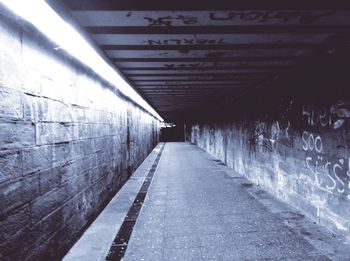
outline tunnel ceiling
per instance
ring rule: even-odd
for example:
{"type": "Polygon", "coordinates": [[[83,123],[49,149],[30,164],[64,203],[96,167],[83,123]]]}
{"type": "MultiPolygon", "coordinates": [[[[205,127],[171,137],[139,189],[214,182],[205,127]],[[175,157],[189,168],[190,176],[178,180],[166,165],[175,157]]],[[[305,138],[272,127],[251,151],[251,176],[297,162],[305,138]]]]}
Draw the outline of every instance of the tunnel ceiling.
{"type": "Polygon", "coordinates": [[[350,29],[350,13],[346,5],[341,6],[341,2],[330,1],[326,4],[320,1],[215,1],[206,4],[199,1],[141,1],[119,0],[113,1],[101,0],[97,1],[87,0],[65,0],[65,5],[79,24],[83,27],[134,87],[166,120],[174,121],[194,117],[220,105],[238,98],[254,90],[268,85],[282,73],[291,69],[319,54],[320,49],[332,53],[333,47],[349,35],[350,29]]]}

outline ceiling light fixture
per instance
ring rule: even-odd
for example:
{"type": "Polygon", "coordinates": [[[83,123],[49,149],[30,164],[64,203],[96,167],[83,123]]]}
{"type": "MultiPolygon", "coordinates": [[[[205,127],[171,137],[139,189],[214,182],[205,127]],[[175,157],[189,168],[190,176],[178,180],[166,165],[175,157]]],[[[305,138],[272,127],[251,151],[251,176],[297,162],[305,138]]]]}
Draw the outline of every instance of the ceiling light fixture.
{"type": "Polygon", "coordinates": [[[43,0],[0,0],[3,4],[19,16],[32,24],[40,31],[59,46],[81,62],[90,68],[103,78],[118,88],[121,92],[146,110],[161,121],[163,121],[162,117],[122,78],[120,74],[101,57],[97,52],[71,25],[66,22],[43,0]]]}

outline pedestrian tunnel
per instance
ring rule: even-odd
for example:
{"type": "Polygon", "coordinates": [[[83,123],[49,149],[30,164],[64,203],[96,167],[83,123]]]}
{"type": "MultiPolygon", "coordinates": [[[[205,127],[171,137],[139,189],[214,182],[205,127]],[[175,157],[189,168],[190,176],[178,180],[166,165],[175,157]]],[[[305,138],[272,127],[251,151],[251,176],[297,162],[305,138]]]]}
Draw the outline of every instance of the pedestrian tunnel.
{"type": "Polygon", "coordinates": [[[349,260],[350,202],[350,11],[347,2],[303,1],[229,1],[219,0],[214,2],[176,1],[38,0],[0,0],[0,260],[183,260],[349,260]]]}

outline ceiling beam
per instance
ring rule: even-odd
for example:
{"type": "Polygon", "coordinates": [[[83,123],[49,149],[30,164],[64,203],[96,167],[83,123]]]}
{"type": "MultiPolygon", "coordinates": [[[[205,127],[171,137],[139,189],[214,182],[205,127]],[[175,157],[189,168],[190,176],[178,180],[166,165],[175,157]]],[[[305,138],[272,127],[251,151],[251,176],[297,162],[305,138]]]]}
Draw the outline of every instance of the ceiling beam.
{"type": "Polygon", "coordinates": [[[159,44],[151,45],[100,45],[102,49],[107,51],[118,50],[142,50],[140,51],[167,50],[189,51],[198,50],[259,50],[269,50],[302,49],[313,49],[323,47],[327,47],[327,45],[323,43],[248,43],[244,44],[220,44],[214,45],[210,44],[196,45],[187,45],[183,44],[175,45],[157,45],[159,44]]]}
{"type": "Polygon", "coordinates": [[[182,88],[180,87],[176,89],[160,88],[147,88],[141,89],[139,90],[143,93],[156,91],[154,92],[160,92],[164,91],[168,92],[175,91],[193,91],[212,90],[238,90],[236,89],[240,87],[225,86],[218,86],[214,87],[200,87],[186,88],[182,88]]]}
{"type": "Polygon", "coordinates": [[[208,84],[198,84],[170,85],[152,85],[148,86],[146,85],[141,87],[140,90],[159,89],[189,89],[216,88],[234,88],[242,86],[243,88],[247,86],[251,86],[253,84],[237,84],[239,85],[224,83],[219,85],[210,83],[208,84]]]}
{"type": "Polygon", "coordinates": [[[147,35],[174,34],[258,34],[256,35],[267,34],[285,33],[292,34],[302,34],[309,33],[313,34],[328,33],[345,33],[349,32],[350,26],[348,25],[303,25],[246,25],[224,26],[89,26],[85,27],[87,31],[93,34],[143,34],[147,35]]]}
{"type": "Polygon", "coordinates": [[[226,80],[214,79],[209,79],[201,80],[200,78],[198,79],[182,79],[178,80],[174,79],[175,80],[169,79],[170,80],[165,79],[161,79],[143,80],[137,80],[131,81],[136,85],[137,85],[141,83],[154,82],[160,82],[177,84],[179,82],[189,82],[189,83],[193,82],[204,81],[205,83],[208,82],[219,82],[217,81],[224,82],[229,82],[227,83],[234,82],[239,83],[249,81],[247,82],[252,82],[252,80],[248,78],[242,79],[234,79],[236,78],[226,80]]]}
{"type": "MultiPolygon", "coordinates": [[[[106,0],[64,0],[64,3],[72,10],[126,10],[130,11],[135,10],[210,10],[303,10],[326,9],[342,9],[349,10],[350,8],[347,0],[328,1],[326,0],[266,0],[262,1],[260,0],[241,0],[229,1],[225,0],[207,1],[202,1],[199,5],[198,1],[182,0],[171,1],[149,0],[148,1],[142,0],[120,0],[116,1],[106,0]]],[[[56,2],[59,0],[47,0],[50,2],[56,2]]]]}
{"type": "Polygon", "coordinates": [[[204,57],[176,58],[170,57],[172,58],[112,58],[110,59],[114,62],[140,62],[144,63],[153,62],[221,62],[226,61],[231,62],[231,61],[235,62],[258,61],[277,61],[294,60],[298,60],[305,59],[305,56],[260,56],[258,57],[204,57]]]}
{"type": "Polygon", "coordinates": [[[129,77],[136,77],[140,76],[145,77],[158,77],[156,76],[165,77],[182,77],[187,76],[191,77],[196,76],[239,76],[261,75],[266,75],[269,73],[267,72],[248,72],[250,73],[244,72],[246,73],[202,73],[200,74],[196,73],[192,73],[182,74],[184,73],[176,74],[155,74],[139,73],[135,74],[129,73],[131,74],[125,73],[125,75],[127,75],[129,77]]]}
{"type": "MultiPolygon", "coordinates": [[[[204,77],[218,78],[235,80],[238,79],[252,79],[259,78],[267,76],[271,76],[274,74],[269,74],[265,73],[267,74],[258,74],[254,75],[248,74],[241,74],[243,75],[237,74],[218,75],[212,74],[199,74],[198,76],[190,77],[192,75],[184,75],[178,74],[180,75],[175,75],[174,78],[168,77],[157,76],[153,79],[157,79],[158,80],[153,80],[146,76],[146,77],[139,80],[140,81],[144,82],[151,81],[163,81],[167,82],[178,81],[178,77],[184,77],[187,79],[185,80],[194,81],[200,80],[204,77]]],[[[141,76],[139,77],[143,77],[145,76],[141,76]]]]}
{"type": "Polygon", "coordinates": [[[281,69],[290,67],[290,65],[271,65],[257,66],[253,66],[239,65],[241,66],[237,66],[223,67],[218,66],[212,67],[214,66],[208,67],[178,67],[119,67],[119,69],[123,71],[132,70],[140,70],[149,71],[153,70],[158,71],[174,71],[172,70],[179,71],[200,71],[221,70],[240,70],[255,69],[259,70],[264,69],[281,69]]]}

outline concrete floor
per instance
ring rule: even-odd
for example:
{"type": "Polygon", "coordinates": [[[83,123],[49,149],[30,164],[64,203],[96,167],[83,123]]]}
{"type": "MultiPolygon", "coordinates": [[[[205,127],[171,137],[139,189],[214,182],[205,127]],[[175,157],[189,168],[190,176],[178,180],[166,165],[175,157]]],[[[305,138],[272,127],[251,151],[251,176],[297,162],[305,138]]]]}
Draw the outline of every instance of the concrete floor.
{"type": "MultiPolygon", "coordinates": [[[[266,260],[350,260],[350,245],[345,239],[326,230],[312,222],[297,211],[280,202],[195,146],[188,143],[166,143],[152,182],[134,228],[123,260],[266,260]]],[[[140,181],[157,155],[153,152],[132,178],[130,182],[137,185],[126,184],[117,197],[125,198],[121,201],[114,198],[111,203],[115,207],[107,207],[100,217],[109,216],[104,221],[100,218],[91,226],[66,257],[65,260],[104,260],[108,248],[101,245],[110,246],[126,212],[141,185],[140,181]],[[123,192],[129,195],[123,197],[123,192]],[[108,233],[108,240],[104,239],[108,233]],[[117,218],[113,219],[114,214],[117,218]]]]}

